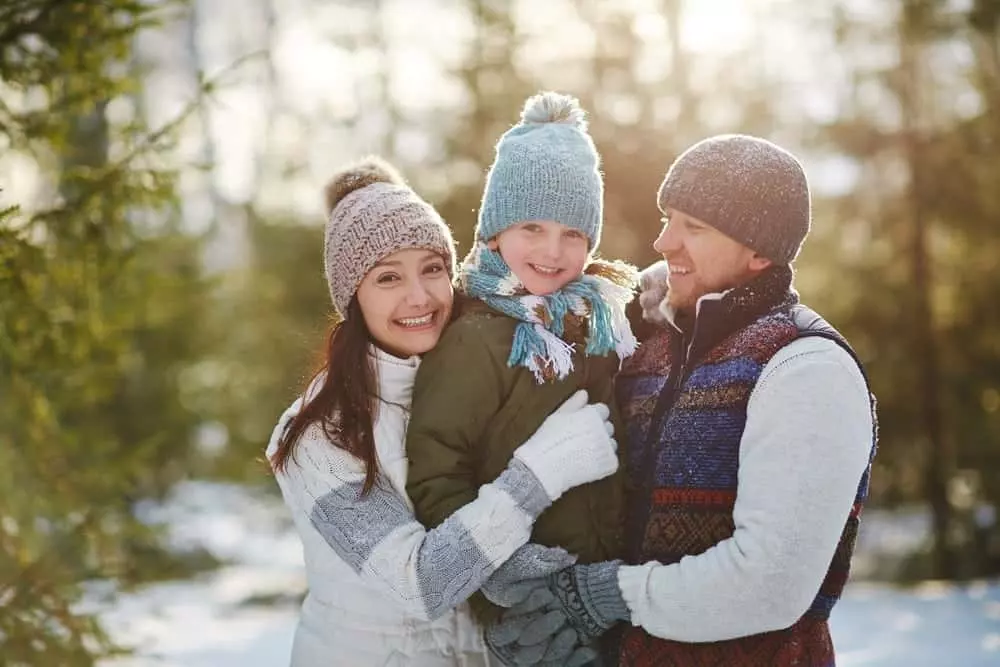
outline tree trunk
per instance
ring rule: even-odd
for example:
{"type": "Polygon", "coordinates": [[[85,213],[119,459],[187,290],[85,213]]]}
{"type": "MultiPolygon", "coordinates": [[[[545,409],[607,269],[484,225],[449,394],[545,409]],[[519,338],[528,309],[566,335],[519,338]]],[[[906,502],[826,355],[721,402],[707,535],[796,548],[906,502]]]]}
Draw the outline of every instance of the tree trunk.
{"type": "Polygon", "coordinates": [[[914,317],[915,362],[919,365],[920,390],[919,397],[928,454],[925,480],[927,496],[932,514],[933,536],[933,577],[951,580],[957,576],[956,560],[949,544],[952,511],[948,496],[948,486],[955,463],[953,452],[943,427],[940,360],[931,295],[933,284],[932,259],[929,238],[929,223],[924,203],[926,161],[920,110],[919,84],[921,71],[919,50],[926,28],[921,22],[918,12],[909,12],[905,2],[899,31],[901,80],[900,95],[903,128],[903,147],[910,176],[908,195],[912,225],[910,260],[914,297],[914,317]]]}

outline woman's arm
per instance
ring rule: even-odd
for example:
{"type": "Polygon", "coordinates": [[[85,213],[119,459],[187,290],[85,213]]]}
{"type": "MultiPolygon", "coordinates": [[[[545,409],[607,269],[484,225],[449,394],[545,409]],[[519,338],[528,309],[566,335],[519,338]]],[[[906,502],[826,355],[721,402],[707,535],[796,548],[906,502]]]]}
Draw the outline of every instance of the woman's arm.
{"type": "MultiPolygon", "coordinates": [[[[292,510],[302,512],[339,557],[359,575],[392,594],[409,614],[424,619],[434,619],[461,603],[477,590],[516,549],[527,542],[533,521],[564,489],[611,474],[617,467],[613,441],[608,433],[607,410],[586,403],[586,395],[581,392],[546,420],[533,437],[519,449],[503,473],[496,480],[478,489],[476,498],[453,513],[437,527],[428,531],[416,520],[407,500],[382,477],[368,494],[361,496],[364,479],[363,463],[328,441],[319,425],[310,426],[297,445],[296,455],[277,479],[292,510]],[[584,454],[570,464],[563,463],[570,447],[581,449],[584,454]]],[[[285,423],[279,423],[271,440],[275,442],[285,423]]]]}
{"type": "MultiPolygon", "coordinates": [[[[289,507],[305,515],[335,553],[363,578],[387,590],[409,614],[424,619],[434,619],[466,600],[516,549],[527,541],[535,517],[551,503],[539,481],[524,464],[515,461],[496,481],[481,488],[477,498],[450,517],[436,529],[427,532],[415,518],[407,500],[382,476],[368,494],[361,496],[365,477],[363,462],[328,441],[318,424],[306,430],[285,470],[276,474],[289,507]]],[[[279,434],[284,424],[279,424],[274,433],[279,434]]]]}

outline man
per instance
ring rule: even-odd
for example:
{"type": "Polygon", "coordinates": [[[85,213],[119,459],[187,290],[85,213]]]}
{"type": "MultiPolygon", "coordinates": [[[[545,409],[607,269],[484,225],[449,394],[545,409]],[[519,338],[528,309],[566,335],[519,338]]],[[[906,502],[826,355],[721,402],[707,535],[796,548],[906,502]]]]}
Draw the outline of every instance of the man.
{"type": "Polygon", "coordinates": [[[779,665],[824,666],[835,663],[827,620],[847,578],[876,441],[875,407],[861,365],[845,340],[817,314],[798,303],[791,266],[810,228],[810,192],[802,165],[789,152],[761,138],[725,134],[694,144],[673,163],[658,193],[665,226],[653,245],[669,265],[666,299],[656,308],[666,321],[625,364],[618,378],[618,398],[627,425],[626,464],[630,485],[626,530],[629,565],[618,561],[570,567],[546,579],[547,597],[532,596],[487,633],[494,643],[509,643],[507,654],[548,661],[565,659],[568,628],[584,643],[621,620],[626,622],[610,660],[620,665],[779,665]],[[540,621],[519,612],[536,609],[545,601],[540,621]]]}

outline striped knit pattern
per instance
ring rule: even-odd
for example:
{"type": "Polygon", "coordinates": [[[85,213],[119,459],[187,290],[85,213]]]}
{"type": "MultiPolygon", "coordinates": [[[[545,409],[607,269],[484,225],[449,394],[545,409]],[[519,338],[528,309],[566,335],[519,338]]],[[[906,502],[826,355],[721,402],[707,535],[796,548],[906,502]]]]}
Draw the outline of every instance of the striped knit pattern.
{"type": "MultiPolygon", "coordinates": [[[[800,331],[785,309],[764,316],[732,334],[699,359],[679,389],[676,401],[657,427],[651,423],[658,398],[663,391],[680,346],[677,332],[670,330],[646,342],[626,364],[618,379],[619,399],[628,428],[628,472],[634,493],[630,499],[629,556],[635,564],[654,560],[669,565],[688,555],[698,555],[734,533],[733,510],[736,498],[740,442],[747,416],[747,401],[763,369],[776,352],[800,336],[800,331]]],[[[833,665],[833,648],[826,621],[846,582],[861,508],[867,493],[867,472],[859,485],[858,496],[819,594],[804,617],[789,629],[734,640],[705,643],[685,643],[654,638],[640,628],[629,627],[624,632],[619,655],[620,666],[785,665],[820,666],[833,665]]]]}

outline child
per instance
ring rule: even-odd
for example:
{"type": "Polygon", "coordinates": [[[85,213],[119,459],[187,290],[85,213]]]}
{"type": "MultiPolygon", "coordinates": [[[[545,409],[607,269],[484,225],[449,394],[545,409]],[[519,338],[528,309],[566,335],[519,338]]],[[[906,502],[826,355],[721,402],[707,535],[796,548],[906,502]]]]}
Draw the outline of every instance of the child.
{"type": "MultiPolygon", "coordinates": [[[[573,97],[544,92],[527,101],[519,123],[501,137],[487,182],[476,230],[476,240],[459,271],[458,285],[468,297],[460,316],[443,335],[437,347],[425,356],[416,379],[407,438],[409,473],[407,486],[418,520],[432,528],[476,496],[478,488],[502,472],[517,445],[575,390],[586,389],[591,400],[610,404],[619,447],[625,438],[614,404],[613,380],[622,359],[632,354],[637,345],[624,312],[638,281],[633,266],[593,259],[601,234],[603,193],[598,154],[586,130],[584,114],[573,97]]],[[[566,549],[584,564],[621,556],[623,489],[620,474],[570,490],[540,516],[530,537],[533,543],[566,549]]],[[[479,593],[471,599],[479,621],[486,625],[497,617],[497,610],[479,593]]]]}

